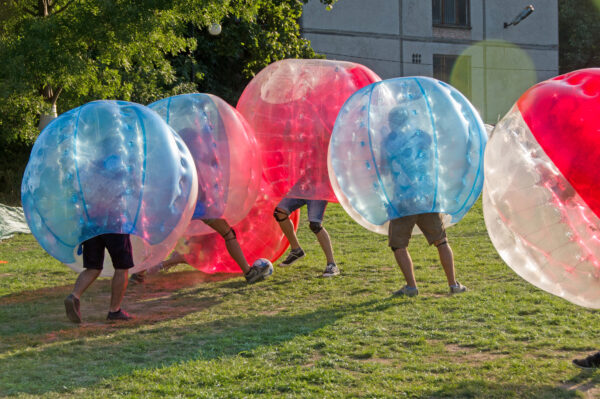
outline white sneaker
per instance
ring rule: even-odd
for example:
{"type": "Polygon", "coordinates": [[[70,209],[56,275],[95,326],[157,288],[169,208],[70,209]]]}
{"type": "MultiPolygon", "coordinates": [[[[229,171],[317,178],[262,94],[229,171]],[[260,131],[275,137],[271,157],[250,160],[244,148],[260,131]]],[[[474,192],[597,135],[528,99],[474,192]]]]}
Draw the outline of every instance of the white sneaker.
{"type": "Polygon", "coordinates": [[[458,284],[449,286],[451,295],[452,294],[462,293],[466,291],[467,291],[467,287],[466,287],[457,281],[456,283],[458,284]]]}
{"type": "Polygon", "coordinates": [[[327,264],[326,268],[322,276],[325,277],[330,277],[335,276],[340,274],[340,270],[339,269],[335,263],[330,263],[328,264],[327,264]]]}

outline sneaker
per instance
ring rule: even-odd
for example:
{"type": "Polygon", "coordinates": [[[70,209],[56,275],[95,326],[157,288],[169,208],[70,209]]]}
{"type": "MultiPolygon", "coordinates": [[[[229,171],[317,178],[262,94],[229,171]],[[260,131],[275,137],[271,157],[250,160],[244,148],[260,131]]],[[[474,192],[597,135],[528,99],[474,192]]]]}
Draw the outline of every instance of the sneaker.
{"type": "Polygon", "coordinates": [[[305,256],[305,252],[304,252],[301,247],[296,249],[292,249],[284,261],[279,264],[279,266],[289,266],[305,256]]]}
{"type": "Polygon", "coordinates": [[[335,276],[340,274],[340,270],[339,269],[335,263],[330,263],[328,264],[327,264],[326,268],[322,276],[325,277],[330,277],[335,276]]]}
{"type": "Polygon", "coordinates": [[[600,352],[590,355],[583,359],[575,359],[571,362],[576,366],[585,369],[589,369],[596,368],[600,367],[600,352]]]}
{"type": "Polygon", "coordinates": [[[457,280],[457,283],[458,284],[449,286],[451,295],[452,294],[462,293],[466,291],[467,291],[467,289],[464,285],[460,284],[457,280]]]}
{"type": "Polygon", "coordinates": [[[143,284],[145,281],[145,271],[141,271],[141,272],[131,274],[131,275],[129,278],[129,282],[133,284],[143,284]]]}
{"type": "Polygon", "coordinates": [[[247,283],[252,284],[261,281],[265,279],[265,276],[269,274],[269,268],[261,268],[254,266],[253,265],[245,275],[244,275],[246,279],[247,283]]]}
{"type": "Polygon", "coordinates": [[[70,293],[64,300],[64,304],[67,316],[69,320],[75,323],[81,323],[82,321],[80,311],[80,302],[78,298],[74,297],[74,295],[70,293]]]}
{"type": "Polygon", "coordinates": [[[418,295],[418,288],[406,285],[402,288],[394,292],[393,293],[394,296],[402,296],[413,297],[418,295]]]}
{"type": "Polygon", "coordinates": [[[118,311],[114,312],[109,311],[108,313],[107,320],[122,320],[124,321],[133,319],[133,316],[129,315],[125,310],[119,309],[118,311]]]}

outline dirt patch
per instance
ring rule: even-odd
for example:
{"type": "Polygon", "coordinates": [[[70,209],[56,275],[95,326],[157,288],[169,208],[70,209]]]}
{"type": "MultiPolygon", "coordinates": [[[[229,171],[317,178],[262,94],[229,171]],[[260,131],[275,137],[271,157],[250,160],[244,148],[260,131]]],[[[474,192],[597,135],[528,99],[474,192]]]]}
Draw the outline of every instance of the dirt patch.
{"type": "Polygon", "coordinates": [[[600,387],[597,383],[589,381],[583,381],[585,382],[563,384],[560,387],[569,391],[574,391],[581,392],[584,398],[589,399],[596,398],[600,397],[600,387]]]}
{"type": "Polygon", "coordinates": [[[467,347],[463,347],[459,345],[453,344],[445,344],[444,346],[447,352],[447,353],[451,354],[454,359],[459,358],[461,362],[472,364],[479,364],[484,362],[498,359],[507,357],[508,355],[499,353],[478,351],[472,348],[467,347]]]}
{"type": "Polygon", "coordinates": [[[23,333],[16,332],[4,338],[0,348],[7,350],[26,345],[32,346],[55,343],[67,340],[108,334],[122,330],[179,318],[207,309],[221,302],[221,297],[216,294],[203,283],[241,277],[235,274],[210,275],[193,271],[164,273],[148,277],[146,284],[128,286],[123,303],[123,308],[136,318],[126,322],[111,322],[106,320],[110,299],[110,279],[101,279],[92,284],[82,297],[81,304],[82,324],[74,324],[68,321],[64,311],[63,299],[73,289],[72,285],[53,287],[6,296],[2,298],[2,307],[10,307],[24,303],[41,303],[52,304],[48,311],[35,315],[28,320],[23,320],[23,333]],[[33,324],[47,327],[34,332],[27,326],[33,324]],[[195,295],[188,295],[191,288],[195,295]],[[56,321],[61,325],[57,329],[56,321]]]}
{"type": "Polygon", "coordinates": [[[371,358],[359,359],[358,358],[359,361],[367,363],[374,363],[386,365],[390,365],[394,363],[394,361],[393,359],[383,358],[379,358],[369,357],[371,358]]]}
{"type": "Polygon", "coordinates": [[[314,367],[317,362],[324,357],[323,356],[323,355],[319,353],[316,353],[312,355],[308,362],[302,365],[303,368],[307,368],[314,367]]]}

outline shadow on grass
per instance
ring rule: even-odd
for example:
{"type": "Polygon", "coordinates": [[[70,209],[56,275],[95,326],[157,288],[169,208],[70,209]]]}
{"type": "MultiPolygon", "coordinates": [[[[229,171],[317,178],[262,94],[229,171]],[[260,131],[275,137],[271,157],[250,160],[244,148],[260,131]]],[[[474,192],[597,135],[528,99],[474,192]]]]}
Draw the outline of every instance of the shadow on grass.
{"type": "MultiPolygon", "coordinates": [[[[260,347],[280,344],[324,327],[347,315],[381,311],[391,306],[403,306],[396,301],[371,300],[354,305],[332,305],[306,313],[289,315],[284,314],[266,315],[251,311],[243,316],[223,318],[203,323],[195,319],[183,320],[179,323],[144,325],[138,328],[124,327],[117,331],[97,331],[92,337],[70,339],[44,345],[38,348],[26,348],[0,355],[0,395],[29,394],[40,394],[69,391],[99,383],[103,379],[129,374],[137,370],[167,366],[193,360],[206,360],[234,356],[253,357],[252,351],[260,347]]],[[[208,297],[194,299],[209,302],[208,297]]]]}
{"type": "Polygon", "coordinates": [[[26,346],[37,346],[63,339],[90,336],[122,329],[129,329],[144,325],[180,318],[188,314],[208,308],[220,302],[220,298],[204,283],[225,280],[238,276],[230,274],[211,275],[195,271],[183,271],[166,275],[150,276],[147,283],[142,285],[129,285],[122,306],[137,318],[130,323],[108,323],[106,319],[110,298],[110,279],[100,279],[93,283],[81,298],[81,310],[83,321],[80,325],[69,322],[65,314],[63,300],[71,291],[74,286],[68,285],[21,292],[17,294],[4,296],[0,305],[0,321],[1,351],[19,349],[26,346]]]}
{"type": "Polygon", "coordinates": [[[435,391],[431,391],[422,395],[421,398],[476,398],[495,399],[516,398],[521,399],[525,398],[548,399],[557,399],[580,398],[583,391],[577,392],[578,390],[568,388],[564,386],[553,386],[541,384],[533,384],[529,385],[525,384],[498,383],[478,380],[462,380],[450,385],[445,385],[435,391]]]}

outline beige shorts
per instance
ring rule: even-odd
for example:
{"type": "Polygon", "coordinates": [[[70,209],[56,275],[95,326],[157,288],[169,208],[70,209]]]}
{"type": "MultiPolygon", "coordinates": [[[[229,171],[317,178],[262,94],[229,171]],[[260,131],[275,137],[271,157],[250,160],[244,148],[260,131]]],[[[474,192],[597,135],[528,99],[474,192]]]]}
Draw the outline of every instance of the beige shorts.
{"type": "Polygon", "coordinates": [[[415,223],[420,228],[430,245],[437,241],[446,238],[446,233],[443,224],[441,213],[426,213],[422,214],[412,215],[391,220],[389,226],[389,231],[388,236],[389,242],[389,246],[393,248],[407,248],[409,243],[415,223]]]}

